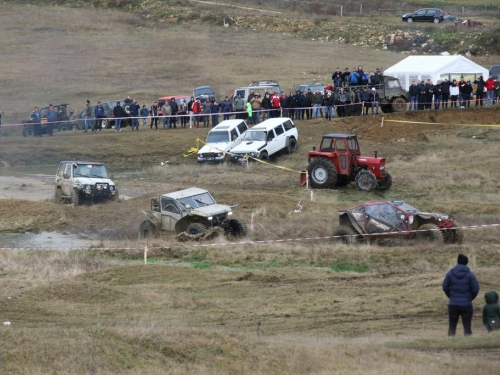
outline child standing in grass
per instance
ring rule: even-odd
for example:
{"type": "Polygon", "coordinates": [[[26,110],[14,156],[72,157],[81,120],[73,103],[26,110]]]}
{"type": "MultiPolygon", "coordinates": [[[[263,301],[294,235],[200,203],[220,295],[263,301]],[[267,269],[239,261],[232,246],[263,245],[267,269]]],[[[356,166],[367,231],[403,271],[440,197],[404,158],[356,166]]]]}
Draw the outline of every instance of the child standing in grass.
{"type": "Polygon", "coordinates": [[[496,291],[490,291],[485,294],[485,298],[486,304],[483,308],[483,325],[489,332],[500,329],[500,307],[498,304],[499,297],[496,291]]]}

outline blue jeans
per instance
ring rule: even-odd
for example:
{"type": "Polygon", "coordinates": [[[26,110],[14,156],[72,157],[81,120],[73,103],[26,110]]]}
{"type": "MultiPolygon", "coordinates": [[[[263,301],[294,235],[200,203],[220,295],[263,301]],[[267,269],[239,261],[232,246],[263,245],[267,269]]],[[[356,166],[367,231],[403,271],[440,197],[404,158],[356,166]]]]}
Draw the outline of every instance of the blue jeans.
{"type": "Polygon", "coordinates": [[[321,108],[321,104],[313,104],[314,111],[313,116],[313,118],[317,118],[319,117],[319,113],[321,108]]]}
{"type": "Polygon", "coordinates": [[[144,117],[142,118],[143,122],[143,127],[145,127],[147,123],[147,117],[144,117]]]}
{"type": "Polygon", "coordinates": [[[85,116],[85,131],[86,133],[89,127],[94,131],[95,129],[92,124],[91,125],[89,118],[90,120],[90,116],[85,116]]]}
{"type": "Polygon", "coordinates": [[[121,129],[121,120],[120,118],[116,118],[115,121],[115,131],[120,131],[121,129]]]}
{"type": "Polygon", "coordinates": [[[434,103],[435,109],[439,109],[441,101],[441,95],[434,95],[434,103]]]}
{"type": "Polygon", "coordinates": [[[258,124],[259,122],[260,112],[259,110],[255,110],[252,115],[252,120],[254,124],[258,124]]]}
{"type": "Polygon", "coordinates": [[[493,99],[493,91],[487,91],[486,96],[486,105],[488,106],[492,105],[493,99]]]}
{"type": "Polygon", "coordinates": [[[410,98],[409,111],[413,110],[412,109],[412,103],[413,105],[414,110],[418,109],[417,108],[418,98],[418,96],[411,96],[410,98]]]}
{"type": "Polygon", "coordinates": [[[326,106],[325,109],[325,118],[329,120],[334,117],[334,113],[333,108],[332,106],[326,106]]]}
{"type": "Polygon", "coordinates": [[[378,101],[374,101],[373,103],[372,101],[371,110],[373,116],[374,112],[374,108],[376,108],[376,114],[378,114],[379,104],[379,102],[378,101]]]}

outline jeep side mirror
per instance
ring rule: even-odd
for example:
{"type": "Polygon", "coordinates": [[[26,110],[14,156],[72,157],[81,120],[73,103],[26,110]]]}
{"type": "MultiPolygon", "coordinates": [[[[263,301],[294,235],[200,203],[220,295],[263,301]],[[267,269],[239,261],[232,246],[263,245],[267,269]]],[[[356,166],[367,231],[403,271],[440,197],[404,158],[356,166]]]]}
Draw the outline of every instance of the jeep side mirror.
{"type": "Polygon", "coordinates": [[[314,152],[316,150],[316,146],[313,146],[312,150],[313,149],[314,152]]]}

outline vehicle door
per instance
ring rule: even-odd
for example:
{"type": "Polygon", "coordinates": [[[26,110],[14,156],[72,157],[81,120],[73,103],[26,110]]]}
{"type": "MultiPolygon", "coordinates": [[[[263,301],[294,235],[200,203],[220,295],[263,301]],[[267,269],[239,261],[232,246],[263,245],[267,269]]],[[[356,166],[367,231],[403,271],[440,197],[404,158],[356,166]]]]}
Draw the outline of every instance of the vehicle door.
{"type": "Polygon", "coordinates": [[[171,198],[165,197],[161,197],[161,219],[162,217],[161,224],[161,229],[169,231],[175,231],[175,225],[180,218],[182,217],[182,213],[175,200],[171,198]]]}
{"type": "Polygon", "coordinates": [[[63,177],[62,178],[63,180],[61,184],[61,188],[62,194],[66,196],[70,196],[72,191],[73,166],[71,163],[66,163],[65,166],[63,173],[63,177]]]}
{"type": "Polygon", "coordinates": [[[284,129],[282,123],[274,128],[274,131],[276,135],[275,142],[276,143],[276,147],[274,152],[278,152],[286,147],[286,138],[284,129]]]}
{"type": "Polygon", "coordinates": [[[63,176],[65,171],[66,165],[66,163],[60,163],[60,164],[56,173],[55,182],[56,186],[58,186],[62,188],[62,185],[64,181],[64,177],[63,176]]]}
{"type": "Polygon", "coordinates": [[[422,22],[426,20],[426,9],[423,9],[416,12],[415,11],[414,21],[418,22],[422,22]]]}
{"type": "Polygon", "coordinates": [[[234,147],[241,143],[245,132],[248,130],[248,127],[245,121],[242,121],[237,127],[239,135],[237,140],[233,142],[232,147],[234,147]]]}
{"type": "Polygon", "coordinates": [[[267,143],[266,147],[265,147],[268,152],[269,155],[271,155],[275,153],[277,148],[277,144],[276,137],[275,133],[273,129],[270,129],[267,133],[267,143]]]}
{"type": "Polygon", "coordinates": [[[424,20],[426,22],[433,22],[433,20],[435,16],[436,10],[432,9],[428,9],[426,12],[424,20]]]}
{"type": "Polygon", "coordinates": [[[348,140],[348,146],[350,157],[350,161],[351,165],[355,165],[357,164],[356,159],[361,155],[360,150],[358,142],[356,138],[351,138],[349,139],[348,140]]]}
{"type": "Polygon", "coordinates": [[[338,162],[338,173],[344,175],[351,175],[351,168],[352,162],[350,153],[347,146],[347,139],[335,139],[335,147],[337,152],[338,162]]]}

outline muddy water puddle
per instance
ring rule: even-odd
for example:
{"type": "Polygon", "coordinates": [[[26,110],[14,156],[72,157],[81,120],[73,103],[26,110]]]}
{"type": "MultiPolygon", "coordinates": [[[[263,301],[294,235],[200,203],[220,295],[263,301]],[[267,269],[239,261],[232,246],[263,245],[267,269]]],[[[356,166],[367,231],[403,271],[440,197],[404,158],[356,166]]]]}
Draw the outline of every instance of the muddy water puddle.
{"type": "Polygon", "coordinates": [[[42,232],[38,233],[4,233],[0,234],[0,248],[42,249],[65,250],[78,249],[86,249],[90,247],[99,244],[99,241],[81,237],[74,234],[65,234],[57,232],[42,232]]]}

